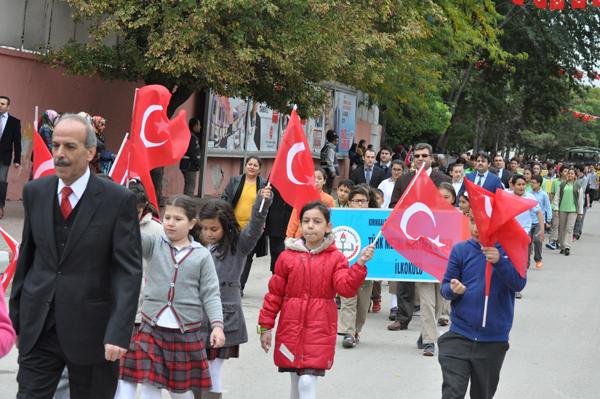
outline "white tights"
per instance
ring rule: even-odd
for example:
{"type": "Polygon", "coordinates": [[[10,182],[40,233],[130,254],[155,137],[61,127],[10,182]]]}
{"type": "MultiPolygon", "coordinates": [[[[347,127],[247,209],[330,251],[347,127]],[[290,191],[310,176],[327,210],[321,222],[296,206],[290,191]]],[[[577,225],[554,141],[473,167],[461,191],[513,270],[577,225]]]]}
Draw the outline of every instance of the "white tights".
{"type": "Polygon", "coordinates": [[[224,364],[225,359],[216,358],[216,359],[208,361],[209,369],[212,385],[210,391],[216,393],[222,393],[222,372],[224,364]]]}
{"type": "Polygon", "coordinates": [[[291,392],[290,399],[316,399],[316,390],[317,376],[310,375],[306,375],[298,376],[296,373],[292,372],[290,373],[291,379],[291,392]]]}
{"type": "MultiPolygon", "coordinates": [[[[161,389],[151,385],[147,384],[141,384],[141,396],[140,394],[141,399],[162,399],[161,389]]],[[[169,392],[171,399],[194,399],[194,395],[193,395],[192,391],[188,391],[184,393],[177,393],[169,392]]]]}

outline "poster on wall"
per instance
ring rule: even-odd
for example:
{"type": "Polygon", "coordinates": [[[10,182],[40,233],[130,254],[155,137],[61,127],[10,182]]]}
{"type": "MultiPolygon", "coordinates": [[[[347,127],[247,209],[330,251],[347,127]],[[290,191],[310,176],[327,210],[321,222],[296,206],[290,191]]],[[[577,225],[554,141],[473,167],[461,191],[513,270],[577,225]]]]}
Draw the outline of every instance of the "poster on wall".
{"type": "Polygon", "coordinates": [[[244,151],[244,140],[246,136],[246,130],[249,104],[244,99],[238,98],[232,98],[216,95],[211,96],[210,111],[208,122],[209,125],[207,130],[208,138],[208,149],[231,151],[244,151]]]}
{"type": "Polygon", "coordinates": [[[254,140],[249,140],[248,150],[251,151],[250,147],[250,143],[254,142],[254,146],[259,148],[256,149],[262,151],[272,152],[277,150],[279,121],[279,113],[271,109],[265,104],[254,103],[252,117],[254,134],[252,135],[254,140]]]}
{"type": "Polygon", "coordinates": [[[324,119],[325,117],[321,116],[316,118],[309,118],[306,127],[307,139],[312,152],[315,153],[319,153],[325,142],[324,119]]]}
{"type": "Polygon", "coordinates": [[[334,112],[335,129],[339,137],[338,154],[346,155],[354,140],[356,129],[356,95],[350,94],[340,91],[335,91],[334,112]]]}

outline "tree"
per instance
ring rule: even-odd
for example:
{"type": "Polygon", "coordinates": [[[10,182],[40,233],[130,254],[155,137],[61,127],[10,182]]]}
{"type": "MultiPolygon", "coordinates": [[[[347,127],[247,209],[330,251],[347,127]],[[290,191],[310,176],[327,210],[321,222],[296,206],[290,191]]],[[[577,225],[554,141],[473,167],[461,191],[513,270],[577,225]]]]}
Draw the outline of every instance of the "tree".
{"type": "Polygon", "coordinates": [[[141,80],[147,83],[159,83],[176,90],[170,105],[171,110],[184,101],[193,91],[211,89],[222,95],[249,97],[283,111],[292,104],[298,104],[300,112],[305,115],[318,108],[325,102],[327,90],[320,83],[334,81],[360,88],[371,87],[383,82],[383,55],[402,41],[421,35],[420,26],[410,22],[413,14],[404,9],[405,3],[391,0],[356,2],[326,0],[284,1],[257,0],[224,2],[192,0],[171,1],[135,0],[68,0],[77,18],[91,22],[90,42],[85,44],[72,42],[49,53],[48,59],[78,74],[98,74],[107,79],[141,80]],[[380,26],[390,27],[385,32],[380,26]]]}

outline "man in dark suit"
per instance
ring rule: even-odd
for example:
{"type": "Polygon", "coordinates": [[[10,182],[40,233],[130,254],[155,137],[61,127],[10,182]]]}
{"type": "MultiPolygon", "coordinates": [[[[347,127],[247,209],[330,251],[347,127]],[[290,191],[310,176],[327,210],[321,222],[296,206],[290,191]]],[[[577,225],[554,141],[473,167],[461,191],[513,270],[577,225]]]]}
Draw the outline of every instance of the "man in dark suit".
{"type": "MultiPolygon", "coordinates": [[[[489,168],[491,163],[491,157],[485,153],[478,153],[476,161],[476,170],[466,175],[467,179],[476,184],[493,193],[498,189],[503,189],[504,187],[499,177],[490,172],[489,168]]],[[[464,185],[463,190],[464,192],[464,185]]]]}
{"type": "Polygon", "coordinates": [[[11,162],[15,168],[20,168],[21,150],[21,127],[20,120],[14,117],[8,113],[10,106],[10,98],[6,96],[0,96],[0,220],[4,215],[4,211],[8,182],[8,174],[11,162]]]}
{"type": "Polygon", "coordinates": [[[356,184],[366,183],[375,188],[385,179],[385,172],[379,167],[375,163],[376,156],[375,151],[371,149],[366,149],[364,155],[364,164],[356,168],[351,175],[351,180],[356,184]]]}
{"type": "Polygon", "coordinates": [[[79,115],[66,114],[57,122],[53,135],[53,157],[57,174],[29,182],[23,189],[23,204],[25,211],[23,237],[10,302],[10,316],[19,340],[18,398],[52,398],[63,369],[68,366],[71,398],[113,398],[116,389],[120,359],[126,351],[130,340],[137,306],[142,273],[140,236],[135,197],[132,193],[108,180],[101,179],[90,173],[89,163],[95,155],[96,141],[94,128],[79,115]]]}
{"type": "MultiPolygon", "coordinates": [[[[396,295],[398,304],[395,316],[391,313],[389,317],[396,320],[388,326],[388,329],[394,331],[407,329],[413,315],[415,299],[415,282],[398,282],[396,295]]],[[[451,183],[451,178],[439,171],[434,171],[431,167],[433,151],[431,145],[424,143],[419,143],[414,148],[413,153],[413,157],[415,161],[415,166],[419,169],[424,165],[428,175],[437,187],[442,182],[446,182],[451,183]]],[[[408,187],[416,172],[411,172],[402,176],[395,184],[390,203],[390,208],[394,207],[405,191],[408,187]]]]}
{"type": "Polygon", "coordinates": [[[495,170],[496,170],[496,174],[500,179],[505,189],[509,187],[509,182],[511,175],[512,175],[510,171],[506,169],[505,161],[501,155],[497,154],[494,158],[493,162],[495,170]]]}
{"type": "Polygon", "coordinates": [[[384,180],[391,177],[392,157],[392,153],[390,147],[384,146],[380,149],[379,156],[379,161],[376,165],[380,167],[384,172],[384,180]]]}

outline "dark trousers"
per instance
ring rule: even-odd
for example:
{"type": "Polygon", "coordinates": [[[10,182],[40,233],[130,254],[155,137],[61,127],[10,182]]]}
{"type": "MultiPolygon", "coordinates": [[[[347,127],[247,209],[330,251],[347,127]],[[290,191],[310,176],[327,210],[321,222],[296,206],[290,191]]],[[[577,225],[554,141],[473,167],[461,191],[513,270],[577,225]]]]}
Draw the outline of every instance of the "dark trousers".
{"type": "Polygon", "coordinates": [[[276,273],[275,272],[275,265],[278,258],[281,253],[285,250],[285,246],[284,242],[286,237],[275,237],[269,236],[269,249],[271,260],[270,269],[272,274],[276,273]]]}
{"type": "Polygon", "coordinates": [[[249,277],[249,274],[252,266],[253,258],[256,252],[255,248],[247,257],[245,266],[244,267],[240,280],[241,290],[243,291],[245,287],[245,285],[249,277]]]}
{"type": "Polygon", "coordinates": [[[7,194],[8,180],[8,174],[10,167],[10,165],[8,165],[0,164],[0,208],[4,208],[7,194]]]}
{"type": "Polygon", "coordinates": [[[153,184],[155,189],[157,201],[159,206],[163,206],[162,190],[162,186],[164,173],[164,167],[160,167],[151,170],[150,173],[153,184]]]}
{"type": "Polygon", "coordinates": [[[196,194],[196,185],[198,178],[198,172],[196,171],[182,171],[182,172],[184,179],[184,194],[190,196],[195,196],[196,194]]]}
{"type": "Polygon", "coordinates": [[[398,282],[397,287],[397,296],[398,308],[396,318],[396,320],[408,325],[412,319],[413,314],[414,310],[415,300],[415,282],[398,282]]]}
{"type": "Polygon", "coordinates": [[[448,331],[438,338],[439,353],[438,360],[441,366],[443,378],[442,393],[442,399],[461,399],[465,397],[469,381],[471,382],[470,395],[471,399],[491,399],[495,394],[499,380],[500,372],[506,352],[509,348],[508,342],[484,342],[472,341],[452,331],[448,331]]]}
{"type": "Polygon", "coordinates": [[[380,281],[374,281],[373,283],[373,287],[372,291],[371,298],[373,301],[381,301],[381,292],[382,282],[380,281]]]}
{"type": "MultiPolygon", "coordinates": [[[[531,242],[530,242],[528,250],[529,252],[529,257],[531,257],[532,251],[534,254],[534,261],[537,262],[542,260],[542,248],[543,244],[542,240],[538,236],[541,227],[538,222],[538,224],[533,224],[530,233],[531,242]]],[[[527,266],[529,267],[530,258],[527,266]]]]}
{"type": "Polygon", "coordinates": [[[37,342],[29,353],[18,355],[19,368],[17,376],[18,388],[17,399],[52,399],[65,366],[69,369],[70,399],[113,399],[116,390],[119,371],[119,362],[111,362],[105,361],[101,363],[92,365],[80,365],[69,362],[62,351],[56,330],[53,312],[48,317],[46,324],[37,342]]]}

